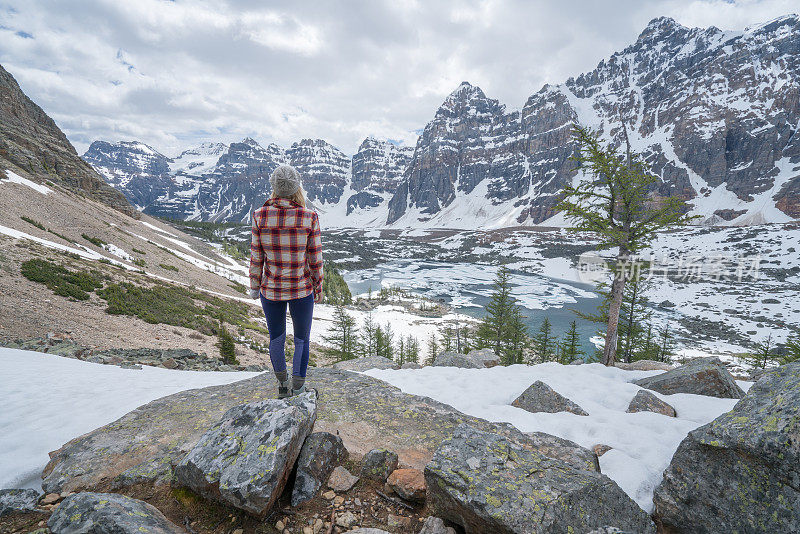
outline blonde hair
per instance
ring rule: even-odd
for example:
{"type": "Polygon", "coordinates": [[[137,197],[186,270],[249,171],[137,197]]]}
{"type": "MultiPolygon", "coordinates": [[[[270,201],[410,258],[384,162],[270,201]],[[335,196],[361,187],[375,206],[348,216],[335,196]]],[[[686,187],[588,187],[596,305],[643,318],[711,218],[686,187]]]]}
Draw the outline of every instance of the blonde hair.
{"type": "Polygon", "coordinates": [[[305,208],[306,204],[305,196],[302,188],[299,188],[295,193],[287,197],[281,197],[275,194],[275,192],[272,193],[272,198],[285,198],[305,208]]]}

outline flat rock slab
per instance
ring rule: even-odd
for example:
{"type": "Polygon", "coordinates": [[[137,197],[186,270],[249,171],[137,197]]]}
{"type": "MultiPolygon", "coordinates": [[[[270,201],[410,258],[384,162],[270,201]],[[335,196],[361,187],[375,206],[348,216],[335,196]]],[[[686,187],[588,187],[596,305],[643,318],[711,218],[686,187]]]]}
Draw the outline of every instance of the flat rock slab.
{"type": "Polygon", "coordinates": [[[369,356],[338,362],[332,365],[332,368],[340,370],[346,370],[360,372],[366,371],[372,369],[397,369],[400,367],[392,360],[378,356],[369,356]]]}
{"type": "Polygon", "coordinates": [[[308,436],[303,444],[296,466],[297,471],[291,497],[291,506],[296,506],[313,498],[319,490],[325,483],[333,470],[348,458],[348,452],[339,436],[325,432],[317,432],[308,436]]]}
{"type": "Polygon", "coordinates": [[[37,504],[42,493],[32,489],[2,489],[0,492],[0,517],[14,513],[23,513],[36,510],[37,504]]]}
{"type": "Polygon", "coordinates": [[[689,433],[679,446],[654,495],[656,521],[662,525],[665,532],[704,532],[708,533],[755,532],[800,532],[800,362],[786,365],[766,373],[731,411],[689,433]]]}
{"type": "Polygon", "coordinates": [[[627,409],[627,413],[633,413],[647,411],[664,415],[671,417],[676,417],[676,410],[669,404],[648,391],[640,389],[631,401],[627,409]]]}
{"type": "Polygon", "coordinates": [[[542,381],[536,381],[530,386],[516,399],[512,402],[512,406],[520,408],[533,413],[543,412],[548,413],[568,412],[583,416],[588,416],[588,413],[575,403],[555,391],[542,381]]]}
{"type": "Polygon", "coordinates": [[[218,423],[207,431],[175,468],[175,481],[206,497],[259,516],[266,514],[281,494],[290,475],[305,440],[311,431],[316,418],[316,393],[312,391],[286,399],[271,399],[237,406],[227,411],[218,423]]]}
{"type": "Polygon", "coordinates": [[[461,525],[467,533],[528,534],[578,532],[584,533],[601,526],[613,524],[641,533],[651,533],[656,530],[648,515],[609,478],[595,471],[579,469],[571,465],[519,446],[500,436],[463,425],[437,451],[425,470],[429,504],[437,516],[461,525]]]}
{"type": "MultiPolygon", "coordinates": [[[[270,373],[231,384],[185,391],[158,399],[136,409],[116,421],[70,441],[53,454],[44,472],[44,487],[48,493],[55,493],[95,490],[105,491],[115,482],[134,480],[138,483],[167,483],[172,475],[172,469],[198,441],[203,433],[217,423],[224,413],[232,407],[277,396],[277,384],[270,373]]],[[[345,371],[311,368],[307,379],[319,392],[315,430],[339,435],[350,454],[364,455],[371,449],[385,447],[395,451],[405,466],[424,469],[437,447],[462,423],[490,432],[494,432],[534,448],[525,436],[511,425],[490,422],[463,414],[451,407],[428,398],[406,394],[395,387],[372,377],[345,371]]]]}
{"type": "Polygon", "coordinates": [[[632,383],[648,389],[667,395],[678,393],[685,393],[724,398],[740,399],[744,396],[744,392],[738,385],[730,373],[718,359],[713,358],[699,358],[679,367],[658,375],[637,380],[632,383]]]}
{"type": "Polygon", "coordinates": [[[147,503],[123,495],[85,492],[68,496],[55,510],[48,521],[48,527],[53,534],[83,534],[90,533],[105,534],[140,534],[145,532],[149,534],[185,534],[184,530],[167,520],[159,510],[147,503]]]}

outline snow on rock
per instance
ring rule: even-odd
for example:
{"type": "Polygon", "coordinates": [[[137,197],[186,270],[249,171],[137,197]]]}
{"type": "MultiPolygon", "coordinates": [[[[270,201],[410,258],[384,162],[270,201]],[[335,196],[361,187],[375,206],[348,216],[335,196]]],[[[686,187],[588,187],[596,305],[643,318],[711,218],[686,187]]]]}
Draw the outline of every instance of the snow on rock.
{"type": "Polygon", "coordinates": [[[573,441],[589,449],[598,444],[605,444],[613,448],[600,458],[601,471],[612,479],[648,513],[653,509],[653,492],[678,445],[688,432],[730,410],[737,401],[689,394],[655,395],[668,401],[679,415],[673,418],[650,412],[626,413],[629,403],[640,389],[630,381],[656,375],[659,371],[626,371],[597,364],[574,366],[547,363],[533,366],[518,365],[483,369],[463,369],[443,367],[427,367],[417,370],[371,370],[364,373],[385,381],[408,393],[427,396],[450,405],[467,414],[496,422],[509,422],[523,432],[544,432],[573,441]],[[553,413],[533,413],[511,406],[512,401],[538,379],[559,393],[581,406],[590,415],[580,416],[567,412],[553,413]]]}
{"type": "Polygon", "coordinates": [[[0,403],[4,407],[0,412],[0,487],[40,487],[40,473],[49,459],[48,452],[58,449],[69,440],[115,420],[132,410],[157,398],[184,390],[230,383],[257,375],[258,373],[234,372],[221,373],[211,372],[176,371],[144,366],[141,370],[124,369],[114,366],[91,363],[37,352],[0,348],[0,403]]]}
{"type": "Polygon", "coordinates": [[[0,176],[0,184],[7,183],[14,183],[26,186],[42,194],[46,195],[52,192],[50,188],[32,181],[24,178],[9,170],[5,170],[7,180],[3,180],[0,176]]]}

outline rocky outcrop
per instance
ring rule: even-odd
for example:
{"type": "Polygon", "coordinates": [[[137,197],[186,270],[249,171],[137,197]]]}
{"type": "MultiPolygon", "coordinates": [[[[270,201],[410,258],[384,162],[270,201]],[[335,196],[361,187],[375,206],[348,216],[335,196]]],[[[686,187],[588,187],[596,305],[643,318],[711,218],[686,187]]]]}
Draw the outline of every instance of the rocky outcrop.
{"type": "Polygon", "coordinates": [[[177,482],[208,498],[222,502],[261,517],[268,512],[283,490],[306,438],[313,427],[316,417],[316,394],[312,391],[289,399],[260,401],[235,407],[227,411],[220,421],[206,432],[175,468],[175,477],[177,482]]]}
{"type": "Polygon", "coordinates": [[[750,389],[746,396],[729,412],[689,433],[680,445],[654,494],[655,511],[654,516],[665,532],[683,533],[778,532],[800,532],[800,363],[792,363],[770,371],[750,389]]]}
{"type": "Polygon", "coordinates": [[[362,465],[361,476],[364,478],[385,481],[390,474],[398,468],[398,455],[393,451],[382,448],[376,448],[368,452],[364,457],[362,465]]]}
{"type": "Polygon", "coordinates": [[[117,534],[140,534],[144,532],[152,534],[185,534],[184,530],[167,520],[159,510],[147,503],[121,495],[109,493],[94,493],[86,492],[69,496],[58,506],[50,517],[47,524],[52,534],[112,533],[117,534]]]}
{"type": "Polygon", "coordinates": [[[580,406],[556,392],[546,384],[540,381],[536,381],[530,386],[511,403],[514,406],[533,413],[542,412],[548,413],[569,412],[582,416],[589,416],[580,406]]]}
{"type": "Polygon", "coordinates": [[[324,485],[334,468],[347,459],[348,453],[340,437],[327,432],[317,432],[308,436],[303,444],[296,466],[296,475],[291,497],[291,505],[296,506],[314,497],[320,488],[324,485]]]}
{"type": "Polygon", "coordinates": [[[671,417],[676,417],[676,411],[671,405],[660,399],[653,394],[644,390],[639,390],[631,401],[626,411],[628,413],[632,413],[646,411],[657,413],[671,417]]]}
{"type": "MultiPolygon", "coordinates": [[[[181,392],[158,399],[140,407],[114,422],[72,440],[53,453],[43,474],[45,490],[49,493],[58,493],[89,490],[103,490],[123,473],[135,475],[139,483],[154,484],[168,482],[172,476],[172,470],[194,446],[207,429],[216,424],[228,409],[244,404],[277,397],[277,385],[270,375],[256,377],[225,385],[181,392]]],[[[404,466],[423,469],[441,442],[451,436],[461,422],[503,436],[526,447],[536,447],[529,438],[508,424],[488,422],[459,412],[451,407],[428,398],[405,394],[397,388],[369,376],[325,368],[309,368],[307,380],[324,393],[317,400],[317,419],[314,430],[339,435],[350,454],[362,455],[374,448],[388,448],[396,452],[404,466]]]]}
{"type": "Polygon", "coordinates": [[[120,192],[109,186],[95,170],[78,156],[73,146],[51,118],[23,93],[13,76],[0,65],[0,168],[7,168],[11,165],[26,172],[39,181],[48,180],[95,199],[131,216],[138,217],[137,213],[120,192]]]}
{"type": "Polygon", "coordinates": [[[372,369],[396,369],[400,367],[392,360],[379,356],[367,356],[349,360],[345,360],[334,364],[331,366],[335,369],[363,372],[372,369]]]}
{"type": "Polygon", "coordinates": [[[0,489],[0,517],[14,513],[22,513],[36,510],[38,501],[41,495],[38,491],[31,489],[0,489]]]}
{"type": "Polygon", "coordinates": [[[405,500],[415,502],[424,502],[426,494],[426,486],[423,471],[416,469],[404,468],[402,469],[397,469],[390,474],[386,481],[387,485],[398,495],[405,500]]]}
{"type": "Polygon", "coordinates": [[[461,525],[468,533],[486,532],[516,534],[537,533],[587,532],[597,527],[612,524],[642,533],[655,532],[651,520],[611,479],[595,471],[583,470],[518,445],[502,437],[463,425],[437,451],[424,471],[428,489],[428,502],[436,515],[461,525]]]}
{"type": "Polygon", "coordinates": [[[678,393],[686,393],[724,398],[731,398],[738,399],[744,397],[744,392],[736,383],[732,376],[719,359],[712,357],[710,358],[699,358],[677,368],[664,373],[634,381],[635,385],[667,395],[678,393]]]}

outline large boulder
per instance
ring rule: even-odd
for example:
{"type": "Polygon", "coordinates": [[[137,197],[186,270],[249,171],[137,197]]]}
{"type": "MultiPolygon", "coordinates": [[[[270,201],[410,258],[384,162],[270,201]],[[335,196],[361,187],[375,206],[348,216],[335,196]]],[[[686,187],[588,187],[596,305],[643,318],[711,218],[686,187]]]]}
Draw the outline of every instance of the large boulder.
{"type": "Polygon", "coordinates": [[[0,492],[0,517],[14,513],[23,513],[36,510],[38,501],[41,495],[38,491],[31,489],[2,489],[0,492]]]}
{"type": "Polygon", "coordinates": [[[766,373],[733,408],[713,421],[690,432],[680,445],[654,494],[655,511],[654,516],[665,532],[686,533],[692,532],[713,533],[748,532],[800,532],[800,363],[792,363],[766,373]]]}
{"type": "Polygon", "coordinates": [[[641,387],[665,394],[685,393],[717,397],[738,399],[744,397],[744,391],[738,386],[730,373],[719,359],[712,357],[708,358],[699,358],[679,367],[661,374],[637,380],[632,383],[641,387]]]}
{"type": "Polygon", "coordinates": [[[312,391],[284,400],[276,399],[241,405],[228,410],[220,421],[205,433],[175,469],[175,477],[177,482],[208,498],[222,502],[258,516],[266,515],[282,492],[305,440],[312,428],[316,417],[316,393],[312,391]]]}
{"type": "Polygon", "coordinates": [[[615,525],[641,533],[655,532],[649,516],[609,478],[595,471],[582,469],[516,444],[501,436],[477,430],[463,424],[437,451],[425,470],[429,504],[437,516],[461,525],[467,533],[487,532],[508,534],[584,532],[606,525],[615,525]]]}
{"type": "Polygon", "coordinates": [[[296,475],[291,497],[291,506],[296,506],[313,498],[319,489],[324,485],[334,468],[347,459],[348,452],[339,436],[326,432],[316,432],[306,438],[297,461],[296,475]]]}
{"type": "Polygon", "coordinates": [[[648,391],[644,390],[639,390],[629,404],[627,409],[627,413],[633,413],[647,411],[657,413],[671,417],[676,417],[676,411],[672,406],[648,391]]]}
{"type": "Polygon", "coordinates": [[[482,349],[472,349],[467,355],[467,357],[477,362],[481,362],[487,368],[496,366],[500,364],[500,358],[493,350],[486,348],[482,349]]]}
{"type": "Polygon", "coordinates": [[[83,534],[88,533],[107,534],[140,534],[144,532],[151,534],[185,534],[184,530],[167,520],[161,512],[150,504],[120,494],[84,492],[66,497],[49,518],[48,527],[53,534],[83,534]]]}
{"type": "Polygon", "coordinates": [[[580,406],[556,392],[546,384],[540,381],[535,381],[532,385],[527,388],[521,395],[512,402],[512,406],[520,408],[533,413],[542,412],[548,413],[569,412],[583,416],[589,416],[580,406]]]}
{"type": "Polygon", "coordinates": [[[397,369],[400,367],[393,360],[379,356],[373,356],[362,357],[338,362],[332,365],[333,369],[361,372],[373,369],[397,369]]]}
{"type": "Polygon", "coordinates": [[[471,358],[464,354],[450,351],[440,353],[434,360],[433,366],[466,368],[485,368],[483,362],[471,358]]]}
{"type": "Polygon", "coordinates": [[[666,371],[674,369],[675,365],[669,363],[653,360],[643,359],[645,360],[637,360],[629,363],[623,362],[615,362],[614,366],[623,370],[642,371],[662,370],[666,371]]]}

